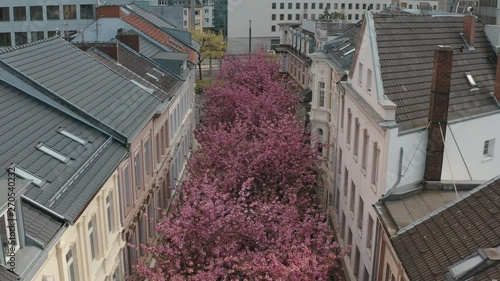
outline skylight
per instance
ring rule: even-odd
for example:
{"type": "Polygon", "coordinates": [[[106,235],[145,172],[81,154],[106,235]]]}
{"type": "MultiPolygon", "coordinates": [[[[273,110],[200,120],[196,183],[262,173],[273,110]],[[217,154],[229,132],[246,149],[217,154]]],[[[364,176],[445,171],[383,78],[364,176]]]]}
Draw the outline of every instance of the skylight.
{"type": "Polygon", "coordinates": [[[355,50],[356,49],[352,49],[350,50],[343,55],[342,57],[344,57],[354,52],[355,50]]]}
{"type": "Polygon", "coordinates": [[[483,258],[481,257],[479,253],[467,259],[462,261],[459,263],[451,267],[450,268],[449,270],[452,275],[453,278],[457,279],[462,276],[466,273],[472,270],[483,262],[483,258]]]}
{"type": "Polygon", "coordinates": [[[64,163],[65,163],[69,162],[70,158],[48,147],[42,143],[40,143],[37,145],[37,149],[60,161],[64,163]]]}
{"type": "Polygon", "coordinates": [[[164,76],[164,73],[163,73],[157,69],[156,68],[152,68],[152,70],[156,72],[162,76],[164,76]]]}
{"type": "Polygon", "coordinates": [[[352,45],[350,42],[349,44],[348,44],[345,46],[339,49],[338,51],[341,51],[352,45]]]}
{"type": "Polygon", "coordinates": [[[20,177],[24,179],[32,181],[32,183],[39,187],[40,187],[46,182],[41,179],[23,170],[17,166],[15,166],[14,169],[15,174],[20,177]]]}
{"type": "Polygon", "coordinates": [[[466,72],[465,74],[471,87],[476,87],[477,85],[472,76],[470,72],[466,72]]]}
{"type": "Polygon", "coordinates": [[[147,73],[145,74],[152,78],[156,80],[157,81],[159,81],[159,79],[155,76],[149,73],[147,73]]]}
{"type": "Polygon", "coordinates": [[[140,83],[132,79],[133,80],[129,80],[137,86],[146,91],[150,93],[151,94],[155,93],[154,92],[154,90],[150,88],[148,88],[140,83]]]}
{"type": "Polygon", "coordinates": [[[67,137],[81,144],[82,145],[86,145],[88,142],[85,140],[69,132],[64,129],[60,128],[58,131],[58,132],[67,137]]]}

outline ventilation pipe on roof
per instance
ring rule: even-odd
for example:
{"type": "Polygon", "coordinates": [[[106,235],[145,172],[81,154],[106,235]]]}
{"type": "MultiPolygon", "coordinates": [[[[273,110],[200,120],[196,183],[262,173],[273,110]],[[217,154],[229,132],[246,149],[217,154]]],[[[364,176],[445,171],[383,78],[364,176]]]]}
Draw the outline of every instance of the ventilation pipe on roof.
{"type": "Polygon", "coordinates": [[[441,181],[441,176],[443,163],[444,149],[444,139],[446,135],[450,89],[453,52],[452,47],[439,45],[435,50],[431,93],[429,111],[429,124],[427,150],[426,157],[424,177],[424,181],[441,181]]]}

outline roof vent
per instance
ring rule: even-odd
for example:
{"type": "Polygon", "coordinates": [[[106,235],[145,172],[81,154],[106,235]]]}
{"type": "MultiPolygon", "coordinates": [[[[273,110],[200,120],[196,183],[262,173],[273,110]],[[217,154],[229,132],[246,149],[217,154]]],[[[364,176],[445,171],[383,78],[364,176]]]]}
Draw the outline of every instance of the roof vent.
{"type": "Polygon", "coordinates": [[[479,87],[478,89],[477,84],[472,76],[473,75],[469,72],[466,72],[465,75],[469,83],[469,84],[471,87],[470,91],[474,91],[479,90],[479,87]]]}

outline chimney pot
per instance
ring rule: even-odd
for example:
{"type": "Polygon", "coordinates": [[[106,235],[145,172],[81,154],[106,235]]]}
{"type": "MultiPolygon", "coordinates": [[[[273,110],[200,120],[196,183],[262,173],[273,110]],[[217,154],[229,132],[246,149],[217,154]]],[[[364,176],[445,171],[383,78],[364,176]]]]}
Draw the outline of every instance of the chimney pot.
{"type": "Polygon", "coordinates": [[[438,46],[435,50],[431,94],[429,108],[429,123],[427,150],[424,177],[425,181],[440,181],[443,163],[444,149],[444,144],[443,140],[446,135],[446,131],[450,90],[453,54],[452,48],[448,46],[438,46]]]}
{"type": "Polygon", "coordinates": [[[464,25],[463,29],[464,37],[467,39],[469,44],[472,45],[474,44],[475,24],[475,16],[473,15],[465,15],[464,18],[464,25]]]}

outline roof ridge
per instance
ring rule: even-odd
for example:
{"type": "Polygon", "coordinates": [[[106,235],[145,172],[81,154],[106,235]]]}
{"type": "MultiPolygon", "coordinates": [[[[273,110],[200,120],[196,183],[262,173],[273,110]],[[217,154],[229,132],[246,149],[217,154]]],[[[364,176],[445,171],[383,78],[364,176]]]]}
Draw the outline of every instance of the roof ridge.
{"type": "Polygon", "coordinates": [[[28,47],[33,46],[44,43],[50,41],[52,41],[58,38],[59,38],[63,39],[57,35],[52,37],[30,42],[25,44],[18,45],[13,47],[10,47],[0,50],[0,54],[8,53],[13,51],[23,49],[28,47]]]}
{"type": "Polygon", "coordinates": [[[474,194],[481,191],[497,181],[500,181],[500,175],[493,178],[479,186],[469,191],[462,196],[446,204],[421,218],[418,219],[412,223],[400,229],[395,235],[398,236],[405,233],[409,230],[415,227],[433,217],[441,213],[451,207],[458,204],[474,194]]]}

